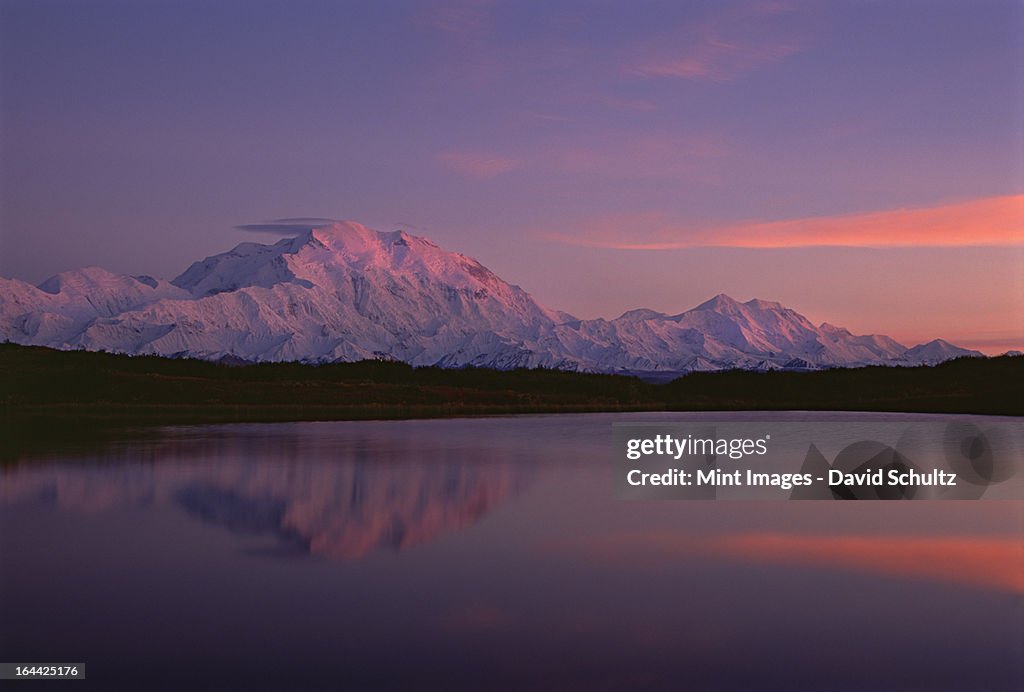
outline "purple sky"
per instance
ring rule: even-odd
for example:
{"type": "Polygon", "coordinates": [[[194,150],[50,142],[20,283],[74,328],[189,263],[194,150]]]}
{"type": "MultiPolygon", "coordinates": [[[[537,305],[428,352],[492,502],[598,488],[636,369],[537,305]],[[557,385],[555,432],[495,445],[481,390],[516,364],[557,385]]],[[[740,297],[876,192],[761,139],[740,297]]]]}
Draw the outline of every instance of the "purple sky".
{"type": "Polygon", "coordinates": [[[676,313],[718,293],[780,301],[812,318],[915,343],[939,336],[990,352],[1024,347],[1024,3],[983,0],[890,2],[421,2],[0,0],[0,274],[35,281],[82,264],[173,277],[192,261],[247,240],[275,240],[234,227],[286,217],[348,218],[385,231],[401,227],[474,257],[545,304],[583,317],[610,316],[641,306],[676,313]]]}

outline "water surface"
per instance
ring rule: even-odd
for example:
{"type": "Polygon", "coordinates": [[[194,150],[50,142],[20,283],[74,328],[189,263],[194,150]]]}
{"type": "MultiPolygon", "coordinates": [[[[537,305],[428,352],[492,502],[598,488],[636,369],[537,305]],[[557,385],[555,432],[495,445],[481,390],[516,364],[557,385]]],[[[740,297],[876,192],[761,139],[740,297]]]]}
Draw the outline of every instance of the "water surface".
{"type": "MultiPolygon", "coordinates": [[[[390,422],[300,423],[162,429],[95,448],[27,458],[4,468],[0,486],[0,645],[4,660],[85,661],[88,681],[58,683],[59,689],[666,689],[1020,689],[1024,674],[1024,556],[1020,542],[1024,505],[1019,502],[772,502],[618,501],[612,496],[612,422],[735,419],[745,414],[709,414],[601,414],[390,422]]],[[[777,419],[927,420],[932,417],[855,414],[767,414],[777,419]]]]}

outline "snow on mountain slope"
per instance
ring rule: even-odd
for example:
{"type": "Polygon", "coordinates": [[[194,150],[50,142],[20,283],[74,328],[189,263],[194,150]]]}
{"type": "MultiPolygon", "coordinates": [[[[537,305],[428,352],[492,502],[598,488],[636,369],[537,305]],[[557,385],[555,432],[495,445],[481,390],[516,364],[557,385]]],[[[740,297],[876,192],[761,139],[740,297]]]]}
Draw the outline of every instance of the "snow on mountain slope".
{"type": "Polygon", "coordinates": [[[825,323],[818,328],[796,312],[777,303],[755,300],[741,303],[723,294],[676,316],[639,308],[612,320],[582,320],[543,307],[518,286],[506,283],[477,261],[401,231],[379,232],[345,221],[269,245],[247,243],[194,264],[170,283],[147,277],[118,276],[94,267],[60,274],[35,287],[21,281],[0,279],[0,338],[20,343],[141,354],[182,355],[213,359],[229,356],[254,361],[297,360],[311,362],[387,357],[417,365],[515,367],[545,367],[600,372],[682,372],[736,367],[762,369],[930,362],[972,353],[940,341],[909,349],[884,336],[859,336],[825,323]]]}
{"type": "Polygon", "coordinates": [[[958,347],[942,339],[936,339],[906,350],[899,358],[915,364],[934,364],[961,357],[984,357],[984,354],[978,351],[958,347]]]}
{"type": "Polygon", "coordinates": [[[98,267],[88,267],[55,275],[36,287],[20,280],[0,278],[0,338],[20,343],[32,343],[62,347],[70,345],[77,335],[98,317],[113,317],[143,305],[168,298],[185,298],[188,294],[165,281],[146,276],[119,276],[98,267]]]}
{"type": "Polygon", "coordinates": [[[178,293],[113,314],[101,313],[77,334],[68,334],[56,345],[123,352],[220,358],[228,355],[253,360],[353,360],[378,357],[393,358],[419,365],[441,363],[454,366],[495,361],[507,366],[561,365],[564,354],[537,354],[524,344],[549,334],[562,316],[540,306],[521,288],[509,285],[471,258],[442,250],[429,241],[400,232],[379,233],[353,223],[342,223],[270,245],[244,243],[231,251],[196,263],[171,282],[178,293]]]}
{"type": "Polygon", "coordinates": [[[791,360],[798,359],[812,367],[867,364],[900,356],[906,349],[888,337],[856,336],[827,324],[817,328],[800,314],[777,303],[755,300],[741,303],[725,295],[720,295],[688,311],[672,316],[647,310],[633,310],[612,321],[593,320],[560,327],[567,348],[581,356],[597,370],[654,371],[684,371],[728,368],[772,369],[786,366],[791,360]],[[564,334],[569,331],[577,332],[574,339],[564,334]]]}

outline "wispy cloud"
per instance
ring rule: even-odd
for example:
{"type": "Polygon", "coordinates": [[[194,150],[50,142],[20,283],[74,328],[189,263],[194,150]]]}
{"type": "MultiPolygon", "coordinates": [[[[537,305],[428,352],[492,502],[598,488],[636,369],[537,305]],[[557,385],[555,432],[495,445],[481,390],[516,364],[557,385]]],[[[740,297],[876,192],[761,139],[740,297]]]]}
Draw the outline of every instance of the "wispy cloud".
{"type": "Polygon", "coordinates": [[[1024,244],[1024,194],[984,198],[925,208],[899,209],[840,216],[823,216],[763,222],[752,222],[712,227],[703,227],[668,221],[664,215],[656,212],[585,220],[577,233],[543,233],[539,234],[553,241],[576,245],[624,249],[655,250],[701,247],[782,248],[825,246],[879,248],[894,247],[936,247],[1003,246],[1024,244]]]}
{"type": "Polygon", "coordinates": [[[486,180],[511,171],[519,167],[519,160],[485,152],[469,151],[447,151],[439,153],[436,158],[443,165],[464,176],[472,178],[486,180]]]}
{"type": "Polygon", "coordinates": [[[446,81],[455,81],[477,85],[489,83],[499,78],[508,68],[507,61],[494,36],[493,2],[489,0],[447,0],[429,6],[413,19],[419,28],[435,38],[444,58],[444,74],[438,76],[446,81]]]}
{"type": "Polygon", "coordinates": [[[639,56],[628,63],[624,71],[628,74],[645,77],[660,77],[725,82],[733,80],[746,73],[783,60],[802,51],[807,42],[794,34],[790,25],[782,25],[773,19],[794,10],[789,4],[776,2],[752,2],[711,16],[702,21],[682,28],[675,33],[654,42],[654,46],[645,48],[639,56]]]}
{"type": "Polygon", "coordinates": [[[681,56],[638,65],[631,70],[635,74],[656,77],[674,77],[688,79],[719,81],[731,81],[744,73],[765,65],[777,62],[800,51],[801,45],[790,42],[753,41],[728,40],[710,34],[702,37],[681,56]]]}

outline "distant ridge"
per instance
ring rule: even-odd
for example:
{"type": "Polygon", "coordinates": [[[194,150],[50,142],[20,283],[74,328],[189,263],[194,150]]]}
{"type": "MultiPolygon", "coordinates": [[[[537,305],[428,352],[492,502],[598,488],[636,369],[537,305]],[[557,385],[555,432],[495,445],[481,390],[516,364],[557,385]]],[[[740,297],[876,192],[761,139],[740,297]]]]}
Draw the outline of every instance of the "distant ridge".
{"type": "Polygon", "coordinates": [[[815,369],[879,364],[898,365],[932,364],[958,357],[983,355],[939,340],[908,348],[882,335],[859,336],[827,323],[815,326],[798,313],[775,302],[752,300],[742,303],[722,294],[676,316],[638,308],[612,320],[583,320],[542,306],[520,287],[505,282],[473,258],[441,249],[430,240],[401,231],[379,232],[353,222],[337,222],[270,244],[242,243],[230,251],[198,261],[170,282],[147,276],[121,276],[93,267],[61,273],[36,286],[14,279],[0,279],[0,339],[20,344],[124,353],[195,357],[209,360],[322,362],[389,359],[417,365],[549,368],[589,372],[672,374],[717,369],[815,369]]]}

